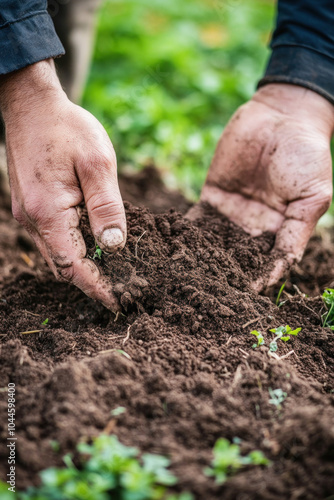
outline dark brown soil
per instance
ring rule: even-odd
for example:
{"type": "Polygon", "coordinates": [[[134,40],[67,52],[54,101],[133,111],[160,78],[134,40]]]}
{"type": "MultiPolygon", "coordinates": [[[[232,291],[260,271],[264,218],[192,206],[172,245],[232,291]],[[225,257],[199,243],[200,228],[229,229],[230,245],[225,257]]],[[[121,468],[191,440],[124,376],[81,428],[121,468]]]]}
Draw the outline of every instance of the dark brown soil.
{"type": "MultiPolygon", "coordinates": [[[[334,280],[333,249],[319,235],[312,239],[302,263],[294,269],[282,298],[286,303],[278,309],[269,298],[252,293],[250,283],[262,274],[270,259],[273,237],[269,234],[253,240],[241,230],[209,209],[202,221],[190,222],[176,209],[185,212],[189,205],[179,194],[167,192],[153,170],[133,178],[123,178],[121,185],[124,197],[136,205],[126,204],[129,233],[126,249],[115,256],[103,255],[99,266],[111,279],[125,313],[117,317],[70,286],[56,281],[41,260],[27,236],[10,217],[6,208],[0,209],[0,262],[2,274],[0,281],[0,366],[1,388],[15,381],[17,393],[17,485],[22,488],[38,481],[38,472],[48,466],[61,463],[63,453],[74,449],[77,442],[105,431],[114,433],[126,444],[136,445],[142,450],[171,456],[173,472],[179,477],[179,489],[192,491],[199,500],[299,499],[320,500],[334,494],[334,332],[321,327],[322,300],[318,297],[305,298],[303,291],[315,296],[334,280]],[[212,460],[211,449],[218,437],[239,438],[244,452],[260,448],[273,463],[269,468],[256,467],[243,470],[221,487],[201,472],[212,460]],[[268,356],[268,344],[254,351],[251,330],[257,327],[271,340],[269,329],[285,324],[303,329],[297,338],[279,346],[278,356],[290,355],[281,361],[268,356]],[[284,389],[288,396],[280,410],[270,403],[269,389],[284,389]],[[109,412],[119,406],[125,407],[127,411],[115,420],[109,412]],[[53,452],[49,440],[57,440],[62,448],[59,453],[53,452]],[[44,330],[36,334],[19,333],[36,329],[44,330]],[[152,212],[137,205],[149,205],[152,212]],[[49,325],[40,327],[47,317],[49,325]]],[[[6,400],[1,398],[1,443],[6,441],[6,400]]],[[[0,478],[5,479],[7,472],[7,449],[0,448],[0,478]]],[[[89,255],[94,254],[94,242],[87,230],[85,215],[82,221],[89,255]]]]}

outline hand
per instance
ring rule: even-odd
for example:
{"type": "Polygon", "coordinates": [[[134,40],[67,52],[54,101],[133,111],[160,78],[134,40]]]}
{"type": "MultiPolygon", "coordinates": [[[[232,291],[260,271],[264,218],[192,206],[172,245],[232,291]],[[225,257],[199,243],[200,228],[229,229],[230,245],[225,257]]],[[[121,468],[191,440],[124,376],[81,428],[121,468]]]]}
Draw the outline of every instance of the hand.
{"type": "Polygon", "coordinates": [[[86,248],[79,226],[79,215],[76,207],[84,200],[87,207],[91,228],[98,245],[105,251],[111,252],[124,246],[126,239],[126,223],[124,209],[117,182],[116,157],[111,143],[103,127],[91,114],[70,102],[63,91],[55,72],[53,61],[43,61],[0,79],[0,104],[6,128],[6,143],[12,202],[13,215],[30,233],[40,251],[57,278],[73,283],[89,296],[102,302],[105,306],[114,311],[120,308],[109,283],[103,279],[93,261],[86,258],[86,248]]]}
{"type": "Polygon", "coordinates": [[[330,206],[332,194],[332,166],[330,148],[330,139],[333,132],[334,120],[334,108],[328,101],[312,91],[298,86],[283,84],[270,84],[258,90],[250,102],[239,108],[228,124],[218,144],[201,196],[201,200],[208,202],[253,236],[269,231],[276,233],[275,250],[279,250],[283,257],[277,260],[269,276],[257,284],[255,288],[260,289],[275,283],[279,280],[288,266],[301,259],[306,245],[319,218],[330,206]]]}

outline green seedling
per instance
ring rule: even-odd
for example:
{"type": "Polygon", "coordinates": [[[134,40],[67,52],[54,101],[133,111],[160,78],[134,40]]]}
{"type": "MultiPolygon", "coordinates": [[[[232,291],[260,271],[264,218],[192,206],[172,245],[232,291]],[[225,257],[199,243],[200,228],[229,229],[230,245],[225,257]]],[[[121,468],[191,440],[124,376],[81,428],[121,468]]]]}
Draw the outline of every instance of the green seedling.
{"type": "Polygon", "coordinates": [[[110,412],[111,416],[117,417],[118,416],[126,412],[126,408],[121,406],[120,406],[118,407],[117,407],[110,412]]]}
{"type": "Polygon", "coordinates": [[[257,340],[257,343],[254,343],[252,346],[254,349],[260,346],[264,345],[265,342],[264,339],[263,335],[258,331],[256,330],[254,330],[250,332],[251,334],[256,336],[257,340]]]}
{"type": "Polygon", "coordinates": [[[280,289],[277,296],[276,303],[277,306],[280,307],[285,303],[285,301],[281,302],[280,303],[280,298],[283,291],[285,287],[286,283],[286,281],[285,281],[280,288],[280,289]]]}
{"type": "Polygon", "coordinates": [[[108,500],[112,499],[123,500],[192,500],[192,495],[185,493],[168,495],[168,488],[176,484],[178,479],[168,470],[170,463],[166,457],[153,454],[143,454],[141,457],[137,448],[125,446],[119,442],[116,436],[110,436],[103,434],[93,440],[92,444],[80,443],[77,448],[79,454],[78,461],[78,468],[74,465],[70,453],[64,457],[65,468],[52,467],[41,472],[41,486],[31,487],[25,492],[17,496],[17,500],[44,500],[48,499],[59,500],[108,500]]]}
{"type": "Polygon", "coordinates": [[[50,440],[50,446],[52,450],[52,451],[57,452],[59,452],[60,448],[60,445],[58,441],[56,440],[50,440]]]}
{"type": "Polygon", "coordinates": [[[281,407],[282,404],[285,400],[287,396],[287,393],[282,390],[281,388],[275,389],[274,390],[270,388],[268,389],[270,397],[269,402],[269,403],[276,406],[277,409],[280,410],[282,406],[281,407]]]}
{"type": "Polygon", "coordinates": [[[95,252],[93,256],[93,260],[97,259],[97,257],[100,261],[102,256],[102,251],[100,247],[99,247],[97,243],[96,244],[95,252]]]}
{"type": "Polygon", "coordinates": [[[230,443],[227,439],[221,438],[217,440],[213,450],[214,457],[210,468],[208,466],[204,471],[205,475],[214,477],[217,484],[223,484],[229,477],[234,475],[237,471],[243,467],[253,465],[263,465],[268,466],[270,462],[261,451],[255,450],[244,456],[241,455],[239,445],[230,443]]]}
{"type": "Polygon", "coordinates": [[[323,327],[328,327],[333,330],[334,330],[334,289],[328,288],[327,287],[322,295],[322,298],[327,308],[327,310],[322,316],[322,323],[323,327]]]}
{"type": "Polygon", "coordinates": [[[286,327],[282,326],[278,327],[279,328],[270,329],[270,332],[273,332],[276,336],[273,341],[270,342],[269,350],[272,352],[276,352],[278,348],[277,341],[278,340],[283,340],[281,341],[286,342],[291,339],[290,338],[291,335],[296,337],[301,330],[301,328],[296,328],[298,329],[292,330],[289,326],[289,325],[284,326],[286,327]]]}
{"type": "Polygon", "coordinates": [[[49,320],[47,317],[42,323],[42,325],[47,325],[49,321],[49,320]]]}

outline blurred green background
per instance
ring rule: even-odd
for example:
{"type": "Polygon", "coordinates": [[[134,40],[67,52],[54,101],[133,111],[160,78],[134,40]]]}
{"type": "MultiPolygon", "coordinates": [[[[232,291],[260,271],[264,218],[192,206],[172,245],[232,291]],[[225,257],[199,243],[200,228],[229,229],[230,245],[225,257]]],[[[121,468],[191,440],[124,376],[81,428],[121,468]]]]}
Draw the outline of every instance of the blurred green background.
{"type": "Polygon", "coordinates": [[[117,153],[119,165],[136,169],[153,163],[161,169],[168,186],[181,188],[188,197],[195,198],[199,193],[216,145],[223,128],[237,107],[250,98],[264,70],[269,53],[267,46],[274,23],[275,2],[270,0],[106,0],[100,10],[93,64],[84,97],[84,105],[103,123],[111,138],[117,153]]]}

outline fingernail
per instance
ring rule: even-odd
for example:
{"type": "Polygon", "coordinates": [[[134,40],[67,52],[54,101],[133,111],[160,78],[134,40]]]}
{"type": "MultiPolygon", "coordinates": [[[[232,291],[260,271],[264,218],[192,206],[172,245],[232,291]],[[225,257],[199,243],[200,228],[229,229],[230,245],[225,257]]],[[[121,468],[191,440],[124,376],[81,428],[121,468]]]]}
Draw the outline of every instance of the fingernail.
{"type": "Polygon", "coordinates": [[[112,248],[120,245],[123,241],[123,235],[122,231],[118,228],[111,228],[104,231],[101,237],[101,243],[104,247],[112,249],[112,248]]]}

